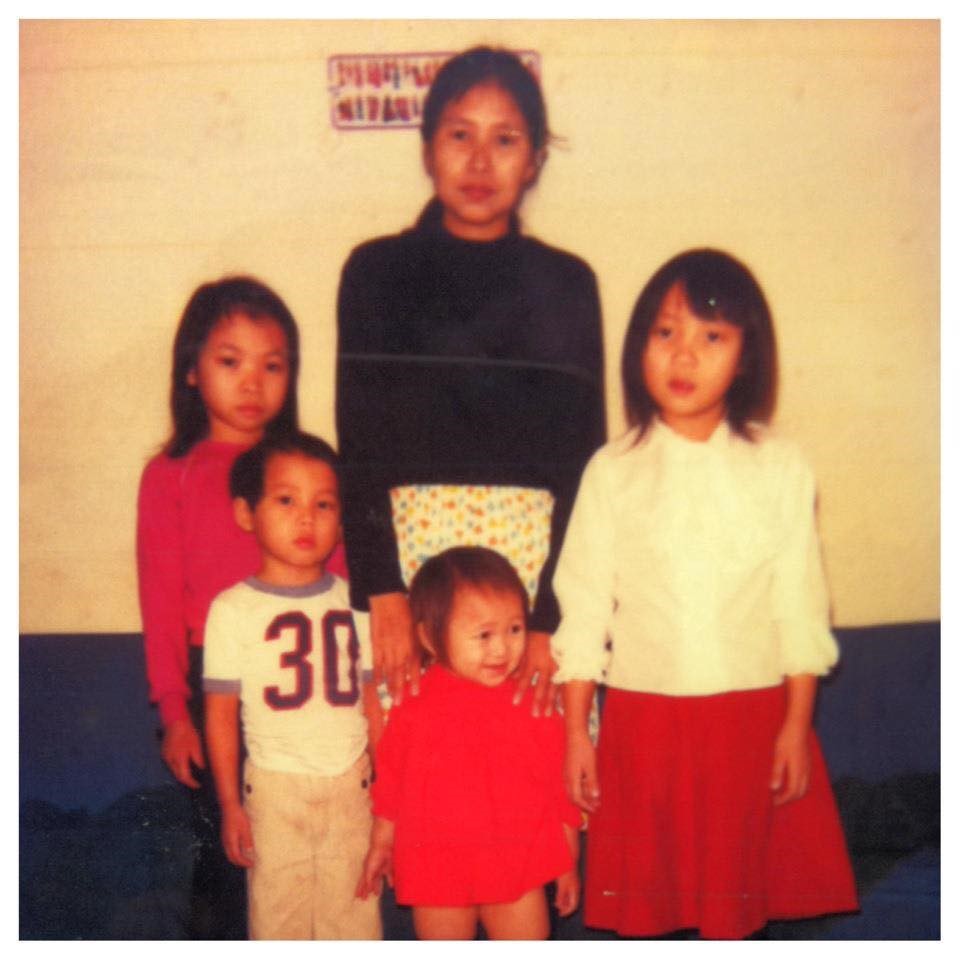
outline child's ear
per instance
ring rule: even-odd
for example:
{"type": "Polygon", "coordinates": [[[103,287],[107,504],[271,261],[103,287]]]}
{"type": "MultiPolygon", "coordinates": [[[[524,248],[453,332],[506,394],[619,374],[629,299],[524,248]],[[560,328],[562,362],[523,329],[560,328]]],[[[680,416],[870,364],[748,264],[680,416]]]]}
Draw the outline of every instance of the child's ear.
{"type": "Polygon", "coordinates": [[[253,532],[253,512],[245,499],[241,497],[236,497],[233,501],[234,518],[238,526],[246,532],[253,532]]]}
{"type": "Polygon", "coordinates": [[[197,386],[197,377],[195,368],[191,368],[186,375],[186,382],[188,386],[195,387],[197,386]]]}
{"type": "Polygon", "coordinates": [[[433,165],[431,147],[429,143],[424,143],[422,147],[422,160],[425,171],[430,178],[433,179],[433,165]]]}
{"type": "Polygon", "coordinates": [[[434,658],[438,660],[438,654],[433,644],[425,627],[421,622],[416,625],[416,631],[417,637],[422,647],[434,658]]]}

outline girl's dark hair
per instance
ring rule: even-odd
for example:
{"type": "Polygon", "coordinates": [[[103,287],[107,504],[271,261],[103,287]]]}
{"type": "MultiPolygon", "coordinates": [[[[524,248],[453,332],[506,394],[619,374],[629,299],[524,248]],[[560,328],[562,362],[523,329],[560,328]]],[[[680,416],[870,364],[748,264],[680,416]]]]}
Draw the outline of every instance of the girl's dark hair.
{"type": "MultiPolygon", "coordinates": [[[[520,601],[526,618],[529,602],[527,592],[514,567],[498,552],[480,546],[461,546],[451,548],[425,561],[414,576],[409,588],[409,600],[414,627],[421,626],[432,644],[438,661],[444,665],[449,665],[446,647],[447,628],[456,592],[461,586],[514,593],[520,601]]],[[[422,653],[425,659],[432,659],[433,655],[419,640],[422,653]]]]}
{"type": "Polygon", "coordinates": [[[262,497],[267,466],[271,457],[280,454],[298,454],[328,464],[336,476],[338,465],[338,457],[335,451],[325,440],[310,434],[298,431],[290,433],[276,433],[265,436],[257,444],[240,454],[234,462],[229,477],[230,498],[244,498],[251,510],[255,510],[262,497]]]}
{"type": "Polygon", "coordinates": [[[775,406],[777,383],[777,350],[770,312],[762,291],[748,268],[727,253],[710,249],[695,249],[680,254],[663,265],[645,285],[634,308],[624,340],[621,364],[621,373],[627,421],[643,436],[657,412],[657,406],[643,382],[642,359],[652,327],[667,293],[676,283],[681,285],[692,312],[702,320],[722,319],[743,329],[743,342],[740,369],[726,395],[727,420],[732,430],[747,439],[753,439],[749,426],[750,421],[768,422],[775,406]]]}
{"type": "Polygon", "coordinates": [[[432,141],[442,112],[448,103],[458,100],[476,85],[495,84],[511,95],[525,119],[534,152],[541,151],[549,137],[545,102],[537,79],[515,54],[507,50],[478,46],[453,57],[442,66],[436,75],[424,103],[420,130],[423,141],[428,144],[432,141]]]}
{"type": "Polygon", "coordinates": [[[173,435],[166,445],[165,452],[172,458],[182,457],[198,442],[206,437],[209,431],[208,415],[198,388],[187,383],[188,374],[195,369],[202,349],[214,327],[224,318],[234,313],[241,313],[255,321],[273,320],[281,327],[286,337],[288,373],[287,395],[278,414],[267,427],[267,432],[296,430],[298,426],[297,385],[299,366],[299,338],[295,320],[281,298],[262,282],[248,276],[230,276],[217,281],[201,285],[190,298],[180,319],[174,342],[170,400],[173,420],[173,435]]]}

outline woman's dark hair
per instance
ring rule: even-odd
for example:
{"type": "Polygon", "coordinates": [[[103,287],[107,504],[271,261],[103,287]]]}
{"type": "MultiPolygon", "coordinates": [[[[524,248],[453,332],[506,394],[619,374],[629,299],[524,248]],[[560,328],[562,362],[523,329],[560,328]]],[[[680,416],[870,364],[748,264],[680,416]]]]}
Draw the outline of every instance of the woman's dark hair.
{"type": "Polygon", "coordinates": [[[750,421],[768,422],[775,406],[777,383],[777,350],[770,312],[762,291],[748,268],[725,252],[709,249],[696,249],[679,254],[661,267],[645,285],[634,308],[624,340],[621,364],[621,373],[626,415],[629,424],[638,428],[641,438],[657,412],[657,407],[643,380],[642,359],[651,329],[669,290],[678,284],[682,287],[691,311],[702,320],[722,319],[743,329],[743,344],[739,371],[726,395],[726,416],[731,429],[747,439],[753,439],[749,426],[750,421]]]}
{"type": "Polygon", "coordinates": [[[299,340],[297,327],[293,317],[282,299],[262,282],[248,276],[230,276],[217,281],[201,285],[190,298],[180,319],[174,342],[170,401],[173,421],[173,435],[166,445],[165,452],[172,458],[182,457],[198,442],[206,437],[209,431],[208,415],[198,388],[187,383],[188,374],[196,368],[200,354],[212,330],[223,318],[239,312],[254,321],[273,320],[282,328],[286,339],[288,374],[287,396],[278,414],[267,427],[267,432],[296,430],[298,426],[297,387],[299,364],[299,340]]]}
{"type": "Polygon", "coordinates": [[[298,431],[287,434],[277,433],[266,436],[252,447],[239,455],[232,466],[229,478],[230,498],[243,498],[253,512],[262,498],[267,465],[271,457],[278,454],[298,454],[328,464],[337,475],[338,457],[336,452],[325,440],[310,434],[298,431]]]}
{"type": "Polygon", "coordinates": [[[507,50],[478,46],[453,57],[442,66],[436,75],[424,103],[420,130],[423,141],[428,144],[432,141],[441,115],[447,104],[457,100],[477,85],[495,84],[511,95],[524,117],[534,152],[540,151],[546,144],[549,136],[545,103],[537,79],[515,54],[507,50]]]}
{"type": "MultiPolygon", "coordinates": [[[[436,652],[436,658],[442,665],[449,665],[446,647],[447,628],[457,590],[462,586],[513,593],[520,601],[526,619],[529,603],[527,592],[514,567],[498,552],[480,546],[457,546],[449,549],[425,561],[414,576],[410,585],[409,599],[413,623],[417,627],[422,627],[436,652]]],[[[423,655],[427,660],[434,656],[419,640],[419,630],[418,637],[423,655]]]]}

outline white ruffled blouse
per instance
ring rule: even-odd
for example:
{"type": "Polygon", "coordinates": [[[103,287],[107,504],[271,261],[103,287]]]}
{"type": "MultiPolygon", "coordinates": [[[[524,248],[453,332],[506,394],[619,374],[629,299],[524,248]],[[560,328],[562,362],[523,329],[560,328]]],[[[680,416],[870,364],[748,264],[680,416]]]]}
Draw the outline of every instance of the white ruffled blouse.
{"type": "Polygon", "coordinates": [[[559,666],[557,682],[576,679],[600,681],[622,689],[673,695],[700,695],[773,686],[798,673],[826,674],[838,658],[837,646],[828,626],[828,601],[814,517],[815,484],[811,470],[795,446],[757,427],[755,443],[741,438],[722,422],[707,442],[688,441],[657,419],[639,443],[635,429],[602,447],[593,457],[584,473],[553,581],[563,620],[551,643],[559,666]]]}

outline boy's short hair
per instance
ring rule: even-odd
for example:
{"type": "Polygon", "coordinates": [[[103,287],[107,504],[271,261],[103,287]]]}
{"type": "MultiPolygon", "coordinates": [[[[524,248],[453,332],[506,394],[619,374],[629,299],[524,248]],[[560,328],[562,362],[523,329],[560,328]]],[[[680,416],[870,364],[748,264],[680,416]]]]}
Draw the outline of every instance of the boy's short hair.
{"type": "MultiPolygon", "coordinates": [[[[528,594],[517,572],[508,560],[496,551],[478,546],[457,546],[449,549],[425,561],[414,576],[409,589],[409,600],[414,626],[423,628],[436,653],[436,658],[442,665],[449,665],[446,650],[446,633],[456,591],[462,586],[513,593],[520,599],[526,623],[529,604],[528,594]]],[[[429,660],[434,656],[424,645],[417,631],[422,654],[429,660]]]]}
{"type": "Polygon", "coordinates": [[[336,451],[325,441],[313,435],[297,431],[273,436],[267,435],[251,448],[238,456],[230,472],[229,485],[231,498],[242,498],[253,511],[262,498],[267,464],[272,456],[279,454],[299,454],[328,464],[336,476],[339,462],[336,451]]]}

